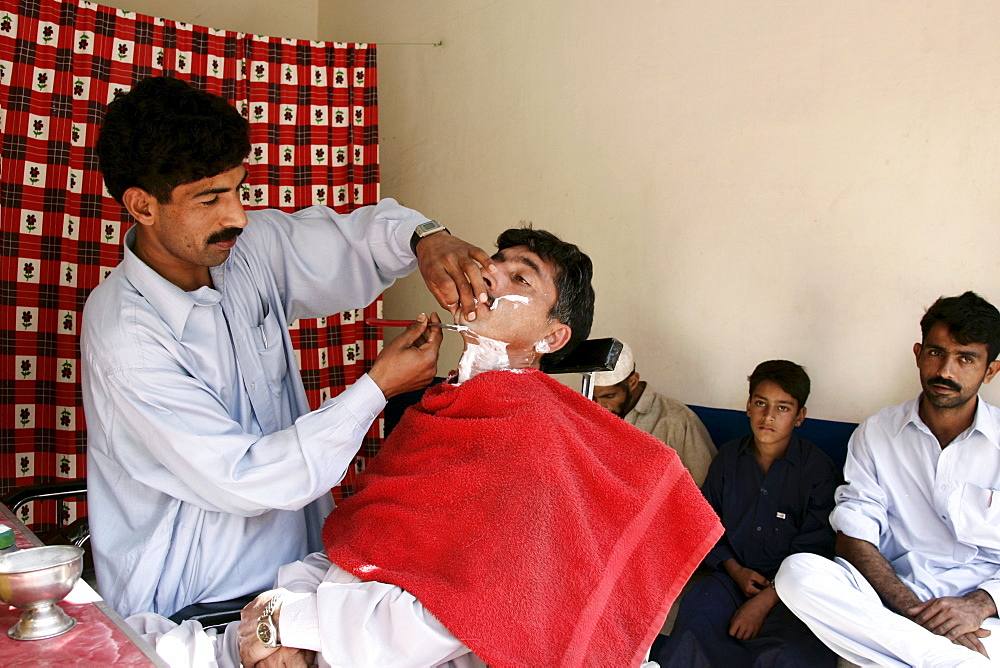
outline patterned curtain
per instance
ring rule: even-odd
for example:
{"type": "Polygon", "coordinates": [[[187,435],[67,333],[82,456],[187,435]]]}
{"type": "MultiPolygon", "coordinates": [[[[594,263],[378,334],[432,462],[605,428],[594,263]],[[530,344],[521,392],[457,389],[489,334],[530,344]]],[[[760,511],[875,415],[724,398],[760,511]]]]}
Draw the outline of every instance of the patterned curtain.
{"type": "MultiPolygon", "coordinates": [[[[291,211],[314,204],[326,204],[344,213],[379,199],[375,50],[371,45],[315,42],[252,35],[190,25],[76,0],[0,0],[0,125],[3,137],[0,165],[0,299],[2,303],[2,393],[0,397],[0,492],[25,484],[86,476],[86,436],[79,378],[79,322],[87,295],[121,261],[121,239],[131,223],[128,213],[105,192],[93,147],[107,102],[150,74],[175,76],[231,101],[249,120],[252,146],[248,180],[242,195],[248,209],[272,207],[291,211]]],[[[309,399],[314,406],[343,390],[368,369],[382,345],[377,331],[361,323],[381,311],[381,301],[367,308],[294,324],[292,334],[309,399]]],[[[356,464],[334,496],[349,494],[354,475],[379,448],[381,421],[371,429],[356,464]]],[[[37,526],[54,521],[57,510],[28,505],[21,518],[37,526]]],[[[67,503],[58,510],[68,522],[85,513],[85,504],[67,503]]]]}

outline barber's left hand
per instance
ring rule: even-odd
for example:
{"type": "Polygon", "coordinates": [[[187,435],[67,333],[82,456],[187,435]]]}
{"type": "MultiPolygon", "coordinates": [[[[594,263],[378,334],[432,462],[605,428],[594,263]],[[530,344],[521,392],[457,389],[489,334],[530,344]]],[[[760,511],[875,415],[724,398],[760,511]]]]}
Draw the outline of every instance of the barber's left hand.
{"type": "Polygon", "coordinates": [[[419,269],[429,289],[441,306],[455,315],[459,304],[468,320],[474,320],[476,300],[486,293],[486,285],[482,277],[482,267],[488,267],[492,262],[490,256],[483,250],[445,232],[439,232],[419,240],[416,249],[419,269]]]}
{"type": "MultiPolygon", "coordinates": [[[[280,648],[266,648],[257,636],[257,626],[259,619],[270,599],[287,591],[283,589],[277,589],[264,592],[257,597],[241,611],[240,622],[237,631],[237,636],[241,662],[244,668],[250,668],[277,652],[280,648]]],[[[272,612],[272,619],[276,618],[276,614],[272,612]]],[[[276,611],[280,612],[280,602],[276,611]]]]}
{"type": "Polygon", "coordinates": [[[436,313],[432,313],[429,319],[423,314],[403,332],[385,346],[374,362],[368,374],[382,392],[386,399],[401,393],[425,388],[434,379],[442,338],[441,328],[428,326],[428,323],[441,323],[436,313]]]}

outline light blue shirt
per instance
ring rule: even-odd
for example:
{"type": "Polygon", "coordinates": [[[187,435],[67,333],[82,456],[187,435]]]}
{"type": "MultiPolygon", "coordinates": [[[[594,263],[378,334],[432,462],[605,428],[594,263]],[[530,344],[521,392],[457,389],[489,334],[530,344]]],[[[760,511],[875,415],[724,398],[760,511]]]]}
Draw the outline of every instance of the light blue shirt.
{"type": "Polygon", "coordinates": [[[960,596],[981,587],[1000,603],[1000,413],[999,409],[978,398],[974,423],[943,449],[918,414],[919,398],[884,410],[864,421],[851,437],[844,473],[847,484],[837,489],[836,507],[829,518],[834,529],[877,546],[899,577],[922,600],[945,596],[960,596]]]}
{"type": "Polygon", "coordinates": [[[385,405],[385,398],[368,375],[310,413],[287,327],[294,319],[326,316],[369,304],[395,280],[416,267],[409,243],[414,228],[427,218],[388,199],[343,216],[326,207],[312,207],[291,215],[272,210],[247,213],[249,222],[225,263],[211,269],[214,286],[186,292],[161,277],[132,252],[136,231],[128,231],[123,262],[91,293],[84,311],[81,345],[83,398],[88,430],[88,509],[99,591],[122,616],[146,610],[169,616],[190,603],[225,600],[270,588],[279,567],[322,547],[318,531],[333,505],[328,492],[343,478],[371,424],[385,405]]]}

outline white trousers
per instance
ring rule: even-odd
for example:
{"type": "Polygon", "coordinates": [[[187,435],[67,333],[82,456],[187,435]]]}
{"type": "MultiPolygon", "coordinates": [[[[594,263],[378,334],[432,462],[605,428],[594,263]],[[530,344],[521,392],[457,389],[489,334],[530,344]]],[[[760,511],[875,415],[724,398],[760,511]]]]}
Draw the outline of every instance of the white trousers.
{"type": "MultiPolygon", "coordinates": [[[[839,655],[861,666],[880,666],[888,668],[915,666],[934,668],[949,666],[991,666],[996,664],[976,652],[929,631],[912,621],[886,608],[872,586],[848,561],[839,558],[833,561],[814,554],[798,553],[785,559],[774,581],[778,596],[823,642],[839,655]]],[[[981,639],[990,657],[1000,657],[1000,619],[990,617],[982,626],[992,631],[992,636],[981,639]]]]}

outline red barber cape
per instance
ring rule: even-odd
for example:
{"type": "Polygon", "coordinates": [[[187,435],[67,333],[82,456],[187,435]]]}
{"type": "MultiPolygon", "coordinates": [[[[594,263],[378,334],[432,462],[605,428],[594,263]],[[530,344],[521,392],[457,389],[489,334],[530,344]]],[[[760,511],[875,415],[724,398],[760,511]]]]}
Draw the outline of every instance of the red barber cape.
{"type": "Polygon", "coordinates": [[[330,560],[361,579],[395,584],[416,596],[455,636],[491,666],[638,666],[688,577],[723,533],[721,524],[672,449],[541,372],[522,370],[484,372],[460,385],[440,384],[428,390],[420,403],[408,410],[358,484],[359,491],[336,508],[325,524],[324,540],[330,560]]]}

